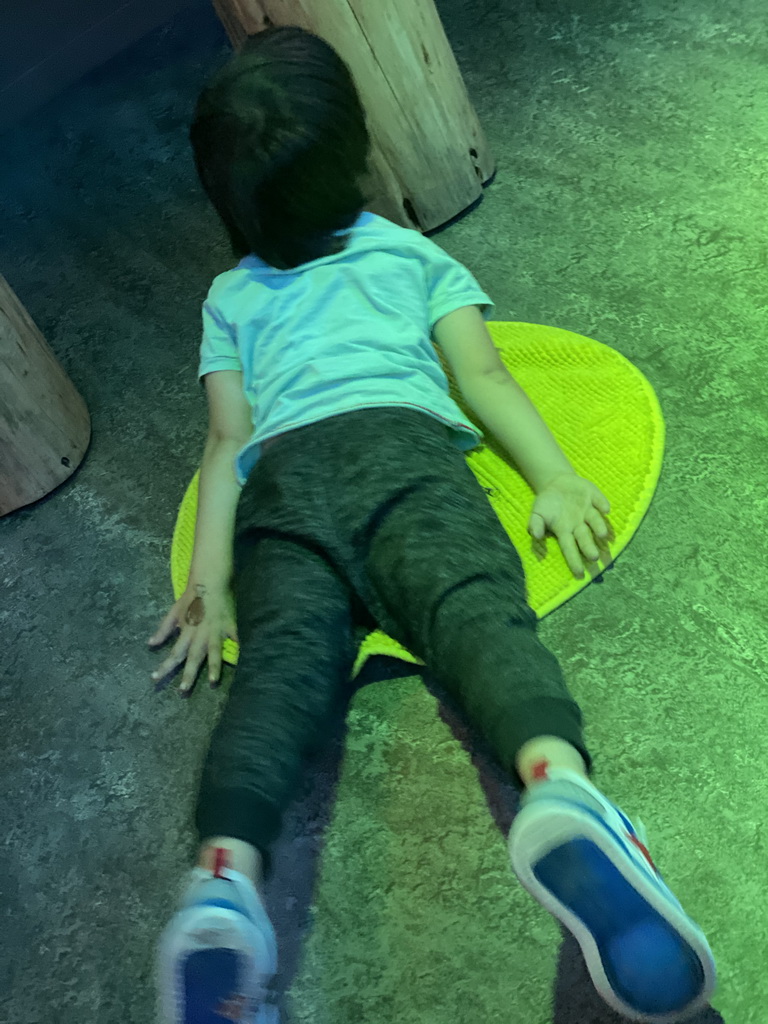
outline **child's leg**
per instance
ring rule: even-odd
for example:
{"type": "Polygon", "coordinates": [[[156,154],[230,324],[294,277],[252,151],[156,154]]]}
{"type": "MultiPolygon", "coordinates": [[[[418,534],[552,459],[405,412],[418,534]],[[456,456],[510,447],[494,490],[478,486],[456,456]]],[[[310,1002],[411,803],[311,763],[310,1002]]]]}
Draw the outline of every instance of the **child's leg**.
{"type": "Polygon", "coordinates": [[[201,778],[195,821],[200,842],[197,865],[213,871],[217,846],[230,851],[229,867],[251,879],[261,892],[270,877],[270,848],[280,834],[284,813],[297,792],[307,757],[323,747],[337,725],[356,652],[352,613],[347,585],[318,553],[283,538],[262,537],[249,550],[241,547],[236,588],[240,649],[237,667],[227,700],[212,735],[201,778]]]}

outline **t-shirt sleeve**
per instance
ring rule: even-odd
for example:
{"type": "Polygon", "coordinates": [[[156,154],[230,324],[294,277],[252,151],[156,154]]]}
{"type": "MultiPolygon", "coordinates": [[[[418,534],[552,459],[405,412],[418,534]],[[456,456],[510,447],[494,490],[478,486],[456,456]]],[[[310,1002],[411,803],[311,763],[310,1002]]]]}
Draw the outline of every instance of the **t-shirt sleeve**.
{"type": "Polygon", "coordinates": [[[231,369],[243,371],[242,365],[233,331],[212,299],[210,290],[202,309],[203,334],[200,349],[200,359],[198,373],[198,379],[203,387],[202,377],[209,372],[219,370],[231,369]]]}
{"type": "Polygon", "coordinates": [[[490,320],[496,306],[489,296],[485,293],[469,270],[463,265],[430,240],[424,239],[428,243],[427,250],[426,276],[428,296],[429,320],[430,332],[438,320],[449,313],[464,306],[476,305],[480,307],[485,320],[490,320]]]}

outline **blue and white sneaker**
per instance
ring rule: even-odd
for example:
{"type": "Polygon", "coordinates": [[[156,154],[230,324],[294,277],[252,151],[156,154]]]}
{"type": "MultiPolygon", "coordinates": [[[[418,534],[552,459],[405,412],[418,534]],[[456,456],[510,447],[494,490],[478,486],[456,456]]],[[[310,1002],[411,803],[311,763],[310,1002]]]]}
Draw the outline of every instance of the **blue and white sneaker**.
{"type": "Polygon", "coordinates": [[[276,995],[271,988],[277,969],[277,946],[275,933],[256,888],[247,877],[224,866],[224,856],[218,856],[215,872],[197,867],[193,869],[182,902],[182,908],[170,921],[159,941],[156,967],[162,1024],[222,1024],[227,1021],[239,1024],[279,1024],[279,1009],[276,995]]]}
{"type": "Polygon", "coordinates": [[[580,945],[591,979],[605,1003],[630,1020],[662,1024],[683,1021],[707,1005],[717,984],[713,954],[701,929],[690,919],[663,880],[646,847],[647,837],[641,821],[636,829],[626,815],[578,773],[563,769],[550,769],[545,780],[527,789],[510,831],[508,844],[513,870],[529,893],[568,928],[580,945]]]}

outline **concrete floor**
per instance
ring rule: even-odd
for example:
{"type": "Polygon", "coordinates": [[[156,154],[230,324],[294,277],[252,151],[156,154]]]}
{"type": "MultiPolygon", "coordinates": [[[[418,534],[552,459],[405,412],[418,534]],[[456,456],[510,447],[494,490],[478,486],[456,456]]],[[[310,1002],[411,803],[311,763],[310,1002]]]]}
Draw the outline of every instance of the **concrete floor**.
{"type": "MultiPolygon", "coordinates": [[[[768,992],[765,970],[766,635],[765,154],[768,78],[763,4],[653,0],[643,5],[439,0],[438,9],[500,169],[481,206],[434,239],[470,268],[497,303],[497,318],[561,326],[615,347],[642,370],[660,395],[668,430],[664,473],[645,522],[601,587],[590,587],[542,623],[541,638],[557,654],[584,713],[600,789],[645,822],[660,871],[712,942],[721,978],[713,1006],[694,1023],[764,1024],[768,992]]],[[[228,51],[223,30],[206,3],[199,2],[0,138],[0,267],[87,402],[93,421],[92,445],[80,470],[53,494],[0,520],[5,662],[0,676],[4,842],[0,888],[0,1020],[9,1024],[144,1024],[154,1019],[153,949],[196,849],[192,823],[197,777],[212,727],[228,692],[200,689],[189,702],[153,690],[148,676],[159,660],[144,642],[172,603],[168,554],[177,508],[201,455],[206,429],[206,399],[196,380],[201,304],[212,278],[230,265],[223,234],[195,178],[185,132],[197,89],[228,51]]],[[[575,942],[518,886],[503,843],[516,807],[516,794],[454,713],[396,663],[374,666],[353,698],[348,719],[308,773],[277,848],[268,904],[278,933],[285,1022],[395,1024],[609,1024],[618,1020],[594,994],[575,942]]]]}

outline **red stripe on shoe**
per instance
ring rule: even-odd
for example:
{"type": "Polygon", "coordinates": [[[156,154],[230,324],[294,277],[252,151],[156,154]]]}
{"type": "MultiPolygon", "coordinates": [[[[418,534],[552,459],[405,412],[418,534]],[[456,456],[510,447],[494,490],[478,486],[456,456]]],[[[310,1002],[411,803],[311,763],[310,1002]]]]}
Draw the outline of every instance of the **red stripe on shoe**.
{"type": "Polygon", "coordinates": [[[658,871],[651,857],[649,852],[643,843],[635,836],[628,832],[625,834],[629,840],[641,851],[656,874],[658,874],[658,871]]]}
{"type": "Polygon", "coordinates": [[[224,868],[229,868],[228,857],[229,851],[224,848],[216,848],[215,857],[214,878],[220,878],[224,877],[222,872],[224,868]]]}

